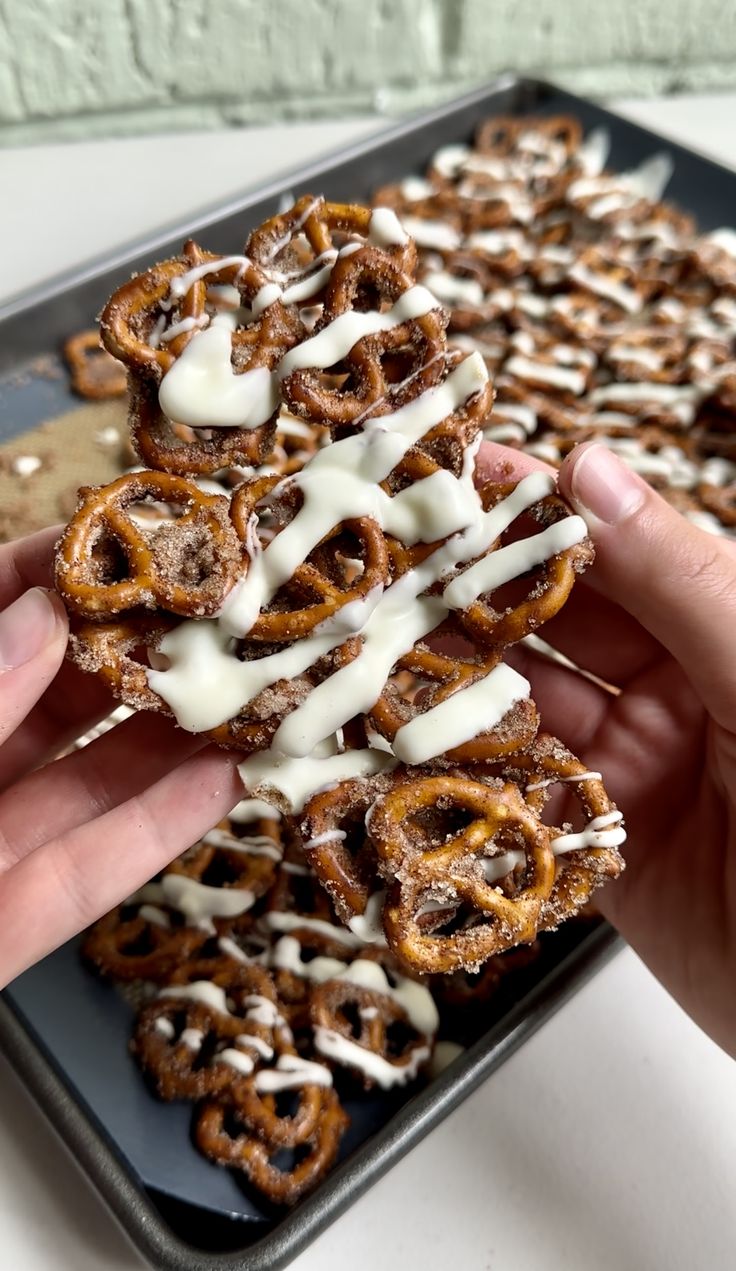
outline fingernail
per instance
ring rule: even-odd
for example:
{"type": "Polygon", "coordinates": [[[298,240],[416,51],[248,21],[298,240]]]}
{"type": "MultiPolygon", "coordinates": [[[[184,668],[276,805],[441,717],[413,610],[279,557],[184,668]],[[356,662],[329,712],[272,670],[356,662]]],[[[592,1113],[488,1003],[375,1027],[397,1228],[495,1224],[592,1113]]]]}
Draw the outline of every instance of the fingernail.
{"type": "Polygon", "coordinates": [[[15,669],[25,664],[40,653],[53,639],[62,620],[61,602],[55,594],[42,588],[33,588],[22,595],[6,609],[0,613],[0,671],[15,669]]]}
{"type": "Polygon", "coordinates": [[[587,511],[600,521],[610,525],[618,524],[638,509],[643,503],[647,488],[637,475],[604,445],[595,442],[581,450],[574,461],[570,481],[571,496],[584,516],[587,511]]]}

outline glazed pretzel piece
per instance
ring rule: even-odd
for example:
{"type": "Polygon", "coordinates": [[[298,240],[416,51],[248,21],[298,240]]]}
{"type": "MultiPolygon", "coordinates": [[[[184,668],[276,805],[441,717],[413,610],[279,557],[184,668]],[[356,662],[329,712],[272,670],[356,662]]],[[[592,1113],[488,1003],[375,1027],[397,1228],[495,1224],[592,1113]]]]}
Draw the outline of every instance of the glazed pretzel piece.
{"type": "Polygon", "coordinates": [[[445,314],[438,305],[413,317],[413,297],[406,295],[414,290],[413,279],[383,249],[367,245],[336,259],[325,293],[323,312],[315,328],[315,338],[351,313],[356,316],[356,339],[344,357],[337,352],[333,362],[319,369],[297,368],[285,375],[281,384],[285,400],[292,413],[318,423],[329,423],[333,429],[353,429],[369,417],[386,414],[411,401],[440,380],[445,368],[445,314]],[[375,331],[361,336],[359,316],[364,314],[367,321],[376,314],[375,331]]]}
{"type": "Polygon", "coordinates": [[[82,949],[83,957],[102,975],[118,981],[144,980],[160,983],[165,982],[180,963],[194,956],[206,937],[202,931],[175,924],[169,911],[159,907],[125,903],[99,919],[86,933],[82,949]]]}
{"type": "Polygon", "coordinates": [[[366,820],[376,799],[393,788],[397,781],[393,774],[381,774],[371,778],[356,778],[343,781],[331,788],[314,794],[307,802],[299,825],[305,857],[327,892],[340,918],[347,924],[355,916],[364,914],[369,898],[378,888],[378,861],[366,829],[366,820]]]}
{"type": "MultiPolygon", "coordinates": [[[[394,741],[399,730],[410,722],[488,675],[501,661],[501,650],[448,653],[422,643],[400,658],[380,697],[369,713],[370,722],[376,730],[390,742],[394,741]],[[409,689],[397,672],[408,672],[411,677],[409,689]]],[[[534,702],[528,697],[515,703],[498,724],[460,745],[447,749],[434,761],[443,765],[490,761],[523,749],[533,740],[539,725],[539,716],[534,702]]],[[[452,621],[435,634],[446,640],[463,635],[457,623],[452,621]]]]}
{"type": "Polygon", "coordinates": [[[276,1206],[292,1206],[324,1178],[336,1160],[342,1137],[348,1127],[349,1119],[333,1089],[307,1086],[300,1091],[300,1107],[307,1101],[315,1113],[310,1133],[302,1135],[299,1142],[287,1148],[281,1143],[257,1134],[250,1122],[248,1111],[240,1097],[229,1097],[204,1103],[195,1120],[194,1135],[197,1146],[212,1162],[239,1170],[259,1193],[276,1206]],[[281,1164],[287,1152],[290,1156],[287,1165],[281,1164]]]}
{"type": "Polygon", "coordinates": [[[80,506],[64,532],[57,556],[56,585],[71,611],[86,617],[103,619],[141,608],[160,608],[182,616],[204,616],[216,613],[235,579],[244,551],[229,517],[229,502],[224,496],[205,494],[191,480],[155,472],[132,472],[103,487],[87,487],[80,491],[80,506]],[[134,518],[136,504],[164,503],[172,519],[151,529],[134,518]]]}
{"type": "MultiPolygon", "coordinates": [[[[355,241],[365,240],[381,246],[402,270],[410,272],[416,263],[416,253],[413,243],[405,235],[398,241],[381,234],[380,219],[374,222],[372,210],[359,205],[328,202],[322,197],[305,194],[289,209],[272,217],[251,233],[246,245],[246,254],[266,271],[269,277],[286,284],[289,299],[288,282],[296,280],[295,290],[307,280],[320,281],[313,267],[327,258],[328,267],[337,256],[339,248],[355,241]]],[[[306,287],[307,297],[312,304],[322,297],[322,288],[306,287]]]]}
{"type": "Polygon", "coordinates": [[[483,121],[476,130],[475,147],[480,154],[505,156],[513,154],[523,156],[553,158],[553,149],[558,152],[556,165],[560,166],[573,158],[581,143],[582,131],[579,121],[571,116],[558,115],[549,117],[537,116],[499,116],[483,121]]]}
{"type": "Polygon", "coordinates": [[[126,368],[101,345],[98,329],[82,330],[66,340],[63,347],[64,356],[71,374],[72,388],[82,397],[94,400],[104,400],[124,395],[127,387],[126,368]]]}
{"type": "Polygon", "coordinates": [[[263,968],[223,959],[221,967],[211,978],[203,978],[203,968],[196,960],[184,963],[151,1003],[143,1008],[137,1018],[131,1049],[162,1099],[199,1099],[221,1093],[242,1079],[242,1074],[251,1072],[274,1048],[274,1031],[280,1018],[272,981],[263,968]]]}
{"type": "Polygon", "coordinates": [[[515,945],[533,941],[554,882],[555,865],[548,831],[512,783],[474,781],[467,776],[451,774],[410,777],[378,800],[369,818],[369,832],[383,872],[390,883],[382,918],[389,946],[403,962],[419,973],[451,972],[463,967],[475,970],[490,957],[515,945]]]}
{"type": "Polygon", "coordinates": [[[556,799],[546,813],[566,822],[561,829],[550,829],[551,847],[555,855],[556,869],[553,887],[543,906],[539,925],[540,929],[552,929],[581,909],[596,888],[622,872],[625,864],[617,847],[625,840],[621,814],[605,789],[600,774],[591,771],[556,738],[548,734],[540,734],[528,751],[509,760],[504,767],[504,774],[519,783],[529,806],[541,817],[550,798],[556,799]],[[582,813],[583,828],[575,832],[566,815],[576,804],[582,813]],[[560,801],[562,791],[566,797],[560,801]]]}
{"type": "Polygon", "coordinates": [[[377,1085],[388,1088],[414,1081],[431,1054],[432,1039],[414,1027],[402,1005],[389,995],[349,980],[333,979],[315,986],[312,994],[310,1015],[315,1037],[315,1049],[340,1069],[347,1069],[359,1080],[364,1089],[368,1090],[377,1085]]]}
{"type": "Polygon", "coordinates": [[[186,244],[183,256],[164,262],[130,280],[112,296],[101,317],[101,334],[106,347],[127,366],[130,373],[130,422],[133,441],[139,455],[148,466],[180,474],[210,473],[233,464],[263,462],[273,446],[275,414],[257,426],[217,426],[217,418],[198,423],[195,436],[182,437],[176,421],[166,414],[159,401],[162,382],[202,329],[225,323],[230,336],[232,370],[236,376],[255,370],[273,371],[283,354],[304,335],[299,315],[280,300],[280,288],[271,286],[265,273],[246,257],[223,258],[204,251],[191,241],[186,244]],[[243,306],[235,310],[222,296],[222,288],[236,288],[243,306]]]}
{"type": "MultiPolygon", "coordinates": [[[[203,894],[199,889],[204,888],[234,893],[231,903],[233,916],[247,912],[273,883],[276,872],[276,862],[272,855],[247,851],[247,842],[239,839],[223,826],[218,826],[203,837],[205,838],[172,863],[165,872],[163,887],[175,891],[180,886],[186,897],[186,884],[177,884],[176,879],[192,880],[197,886],[191,890],[195,897],[203,894]]],[[[226,931],[230,920],[228,914],[213,917],[213,925],[217,931],[226,931]]],[[[224,897],[224,908],[228,908],[228,897],[224,897]]]]}
{"type": "MultiPolygon", "coordinates": [[[[337,524],[297,567],[289,581],[281,586],[271,602],[262,608],[256,621],[248,633],[252,641],[283,642],[307,635],[346,605],[366,596],[377,586],[384,587],[388,581],[388,556],[384,536],[377,522],[367,516],[337,524]],[[346,569],[346,561],[356,562],[361,568],[356,572],[346,569]]],[[[283,484],[279,476],[265,476],[246,480],[234,493],[231,509],[233,524],[243,541],[247,541],[251,524],[257,536],[259,515],[266,511],[270,516],[269,541],[298,514],[302,503],[302,494],[298,483],[283,484]]]]}
{"type": "MultiPolygon", "coordinates": [[[[464,608],[457,610],[457,621],[462,629],[485,648],[515,643],[551,619],[567,600],[576,578],[593,560],[593,548],[587,537],[538,564],[534,563],[525,570],[526,554],[522,548],[510,585],[513,594],[507,595],[505,584],[486,592],[464,608]],[[519,599],[519,587],[523,594],[519,599]]],[[[542,498],[512,523],[509,528],[490,548],[491,555],[507,548],[514,552],[517,545],[509,538],[522,530],[528,517],[546,530],[571,516],[571,508],[558,494],[551,494],[542,498]]],[[[513,484],[490,482],[481,488],[480,495],[484,510],[492,508],[509,495],[514,488],[513,484]]],[[[531,549],[536,535],[523,534],[531,549]]]]}

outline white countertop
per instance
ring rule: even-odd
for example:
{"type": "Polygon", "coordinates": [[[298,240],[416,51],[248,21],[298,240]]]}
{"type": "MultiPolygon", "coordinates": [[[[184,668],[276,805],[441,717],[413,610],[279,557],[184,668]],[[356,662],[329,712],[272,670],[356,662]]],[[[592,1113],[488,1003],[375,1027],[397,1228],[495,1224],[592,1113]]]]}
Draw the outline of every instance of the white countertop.
{"type": "MultiPolygon", "coordinates": [[[[736,1157],[736,1066],[689,1021],[629,951],[621,953],[477,1092],[296,1260],[293,1271],[412,1271],[444,1271],[455,1263],[470,1271],[728,1271],[736,1263],[736,1209],[732,1187],[736,1157]]],[[[48,146],[0,152],[0,240],[5,246],[0,268],[0,300],[75,264],[218,200],[373,128],[376,120],[336,124],[305,124],[220,133],[48,146]]],[[[143,1265],[7,1067],[0,1061],[0,1265],[20,1271],[134,1271],[143,1265]]],[[[736,167],[735,94],[615,104],[623,113],[736,167]]]]}

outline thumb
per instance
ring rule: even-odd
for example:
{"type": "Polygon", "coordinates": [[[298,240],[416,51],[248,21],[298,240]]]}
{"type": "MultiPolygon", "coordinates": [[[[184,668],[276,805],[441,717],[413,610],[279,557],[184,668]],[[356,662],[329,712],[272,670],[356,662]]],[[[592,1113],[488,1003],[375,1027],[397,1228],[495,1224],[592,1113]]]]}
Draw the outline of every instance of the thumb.
{"type": "Polygon", "coordinates": [[[604,445],[593,441],[574,449],[561,466],[559,488],[585,519],[596,549],[596,562],[589,581],[633,615],[680,663],[712,715],[730,729],[736,721],[736,555],[730,540],[709,534],[690,523],[604,445]]]}
{"type": "Polygon", "coordinates": [[[25,592],[0,613],[0,744],[6,740],[23,720],[54,678],[64,657],[68,628],[66,613],[59,597],[44,588],[36,587],[25,592]]]}

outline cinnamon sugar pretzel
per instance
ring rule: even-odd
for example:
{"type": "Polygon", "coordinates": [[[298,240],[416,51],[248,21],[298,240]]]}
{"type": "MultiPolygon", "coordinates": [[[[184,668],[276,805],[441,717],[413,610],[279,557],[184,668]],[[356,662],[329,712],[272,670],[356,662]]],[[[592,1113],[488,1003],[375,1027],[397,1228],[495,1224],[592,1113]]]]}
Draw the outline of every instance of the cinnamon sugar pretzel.
{"type": "MultiPolygon", "coordinates": [[[[557,613],[592,554],[584,523],[558,498],[551,477],[536,471],[517,484],[473,484],[475,456],[494,394],[483,358],[446,348],[444,312],[433,295],[413,279],[414,245],[392,211],[349,208],[306,197],[250,235],[244,256],[217,257],[189,242],[183,255],[126,284],[108,304],[102,327],[139,388],[171,422],[184,476],[165,471],[173,464],[162,450],[147,457],[164,471],[133,473],[101,491],[88,491],[59,548],[58,582],[73,614],[72,654],[135,707],[171,713],[180,725],[247,754],[243,776],[265,765],[255,787],[278,793],[279,778],[312,754],[322,754],[328,772],[356,764],[354,781],[322,781],[328,790],[308,803],[302,826],[305,857],[295,856],[287,821],[285,858],[244,853],[230,826],[214,831],[145,891],[143,899],[208,937],[191,949],[191,974],[226,974],[217,940],[247,941],[257,929],[275,930],[296,902],[307,930],[330,939],[315,958],[335,962],[332,911],[296,901],[301,872],[313,864],[342,920],[369,927],[382,877],[389,886],[382,919],[391,948],[421,972],[470,964],[535,935],[555,876],[548,832],[512,781],[464,784],[456,764],[496,764],[530,750],[540,723],[527,681],[504,662],[504,651],[557,613]],[[525,843],[526,865],[507,895],[475,875],[471,849],[440,853],[422,843],[430,802],[462,796],[476,800],[479,824],[525,843]],[[202,469],[198,446],[212,443],[220,461],[219,434],[266,433],[291,420],[307,446],[303,464],[289,473],[274,452],[276,471],[234,471],[210,494],[191,479],[202,469]],[[466,904],[480,916],[469,930],[439,935],[433,912],[451,924],[466,904]],[[396,803],[414,848],[396,831],[372,832],[396,803]],[[443,908],[415,913],[444,879],[449,899],[443,908]],[[150,500],[166,510],[159,523],[135,512],[150,500]]],[[[523,131],[523,161],[541,190],[568,161],[563,129],[523,131]]],[[[283,927],[279,972],[294,1027],[306,1028],[303,964],[283,927]]],[[[517,332],[516,348],[537,350],[542,368],[559,355],[586,384],[593,359],[539,337],[532,325],[517,332]]],[[[457,178],[458,197],[474,200],[489,171],[468,166],[457,178]]],[[[479,214],[477,208],[465,227],[471,241],[479,214]]],[[[478,266],[488,284],[495,266],[478,266]]]]}

